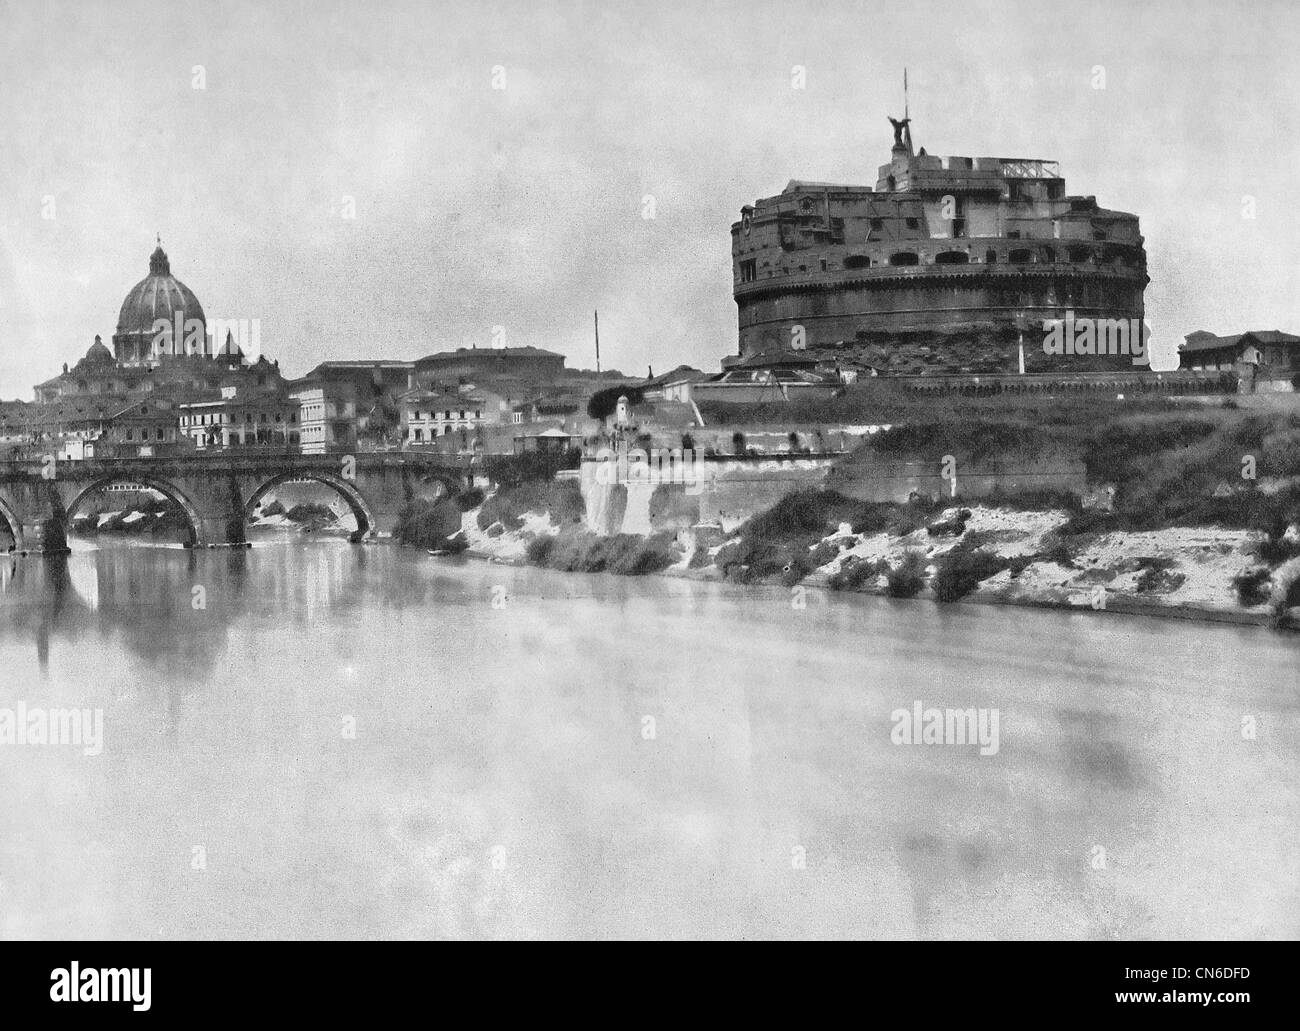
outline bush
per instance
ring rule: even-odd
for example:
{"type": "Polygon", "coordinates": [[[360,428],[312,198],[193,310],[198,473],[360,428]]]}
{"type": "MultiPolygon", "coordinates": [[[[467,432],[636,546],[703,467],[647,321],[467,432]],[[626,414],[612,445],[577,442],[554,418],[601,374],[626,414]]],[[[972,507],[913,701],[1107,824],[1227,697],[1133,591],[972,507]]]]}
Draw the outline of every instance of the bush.
{"type": "Polygon", "coordinates": [[[1244,607],[1252,607],[1266,603],[1270,597],[1269,586],[1271,574],[1267,567],[1257,567],[1233,577],[1232,584],[1236,591],[1239,604],[1244,607]]]}
{"type": "Polygon", "coordinates": [[[512,487],[527,483],[544,483],[553,481],[557,472],[561,470],[579,468],[581,463],[581,449],[569,449],[562,452],[529,452],[517,455],[500,455],[488,456],[484,461],[484,471],[491,482],[503,487],[512,487]]]}
{"type": "Polygon", "coordinates": [[[448,551],[461,551],[467,546],[460,531],[460,510],[452,499],[434,501],[416,499],[403,507],[399,512],[394,535],[401,543],[433,549],[448,551]]]}
{"type": "Polygon", "coordinates": [[[583,572],[592,573],[606,571],[621,575],[643,575],[661,571],[676,562],[679,556],[672,546],[675,537],[671,532],[644,538],[634,534],[621,534],[603,537],[585,530],[567,529],[556,535],[542,535],[530,541],[526,547],[526,555],[530,564],[567,572],[583,572]]]}
{"type": "Polygon", "coordinates": [[[332,509],[322,504],[309,502],[295,505],[284,514],[287,519],[296,523],[312,525],[326,525],[337,520],[332,509]]]}
{"type": "Polygon", "coordinates": [[[743,538],[723,546],[715,557],[715,565],[728,579],[745,584],[783,571],[788,559],[777,546],[769,542],[743,538]]]}
{"type": "Polygon", "coordinates": [[[549,565],[549,560],[555,546],[556,540],[554,536],[548,534],[539,536],[528,542],[525,549],[527,561],[533,565],[545,567],[549,565]]]}
{"type": "Polygon", "coordinates": [[[1272,577],[1272,589],[1269,601],[1272,611],[1271,625],[1279,627],[1289,608],[1300,605],[1300,559],[1290,561],[1275,571],[1272,577]]]}
{"type": "Polygon", "coordinates": [[[1256,551],[1260,558],[1271,565],[1279,565],[1293,558],[1300,556],[1300,541],[1286,540],[1279,534],[1260,543],[1256,551]]]}
{"type": "Polygon", "coordinates": [[[1063,541],[1057,540],[1037,556],[1040,560],[1054,563],[1064,568],[1071,569],[1077,568],[1070,549],[1063,541]]]}
{"type": "Polygon", "coordinates": [[[967,551],[955,548],[940,559],[933,584],[937,600],[944,602],[956,601],[972,592],[979,584],[1007,567],[1007,561],[993,553],[981,550],[967,551]]]}
{"type": "Polygon", "coordinates": [[[482,505],[485,499],[485,492],[479,488],[469,488],[456,495],[455,499],[461,512],[468,512],[482,505]]]}
{"type": "Polygon", "coordinates": [[[847,560],[840,570],[830,577],[828,583],[830,589],[840,591],[855,591],[873,583],[880,575],[889,573],[889,564],[884,560],[873,561],[854,557],[847,560]]]}
{"type": "MultiPolygon", "coordinates": [[[[633,537],[631,542],[620,547],[607,561],[608,570],[619,575],[644,575],[659,572],[674,564],[680,556],[672,547],[676,536],[670,532],[653,535],[645,538],[633,537]]],[[[618,535],[625,538],[630,535],[618,535]]]]}
{"type": "Polygon", "coordinates": [[[809,566],[814,570],[826,565],[838,557],[839,548],[826,540],[812,548],[808,556],[809,566]]]}
{"type": "Polygon", "coordinates": [[[261,510],[262,517],[266,518],[279,515],[284,515],[286,511],[282,503],[277,499],[273,499],[270,503],[265,505],[261,510]]]}
{"type": "Polygon", "coordinates": [[[926,557],[922,551],[908,550],[898,565],[889,569],[886,575],[886,592],[890,597],[901,598],[911,598],[916,596],[925,585],[926,557]]]}
{"type": "Polygon", "coordinates": [[[967,512],[967,518],[962,518],[960,513],[952,519],[943,520],[928,525],[926,529],[929,536],[961,536],[965,531],[966,523],[969,517],[968,510],[962,510],[967,512]]]}

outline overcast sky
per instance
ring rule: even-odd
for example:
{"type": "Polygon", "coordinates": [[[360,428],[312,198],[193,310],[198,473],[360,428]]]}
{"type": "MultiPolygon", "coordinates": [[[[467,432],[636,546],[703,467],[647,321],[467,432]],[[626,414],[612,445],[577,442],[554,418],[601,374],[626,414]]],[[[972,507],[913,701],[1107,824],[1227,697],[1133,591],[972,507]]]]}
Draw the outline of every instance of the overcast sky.
{"type": "Polygon", "coordinates": [[[448,346],[489,345],[496,325],[509,345],[532,344],[564,352],[573,366],[592,367],[592,309],[600,309],[603,365],[639,375],[685,362],[712,369],[737,347],[728,230],[743,204],[778,192],[792,178],[873,184],[893,138],[885,115],[901,115],[902,66],[909,67],[914,142],[931,153],[1057,158],[1070,193],[1095,194],[1103,206],[1139,213],[1152,279],[1146,296],[1157,366],[1191,330],[1300,329],[1300,153],[1300,8],[1288,3],[878,3],[874,2],[612,3],[182,2],[0,2],[0,398],[31,397],[31,386],[81,357],[97,332],[109,343],[125,292],[144,276],[158,231],[176,276],[196,292],[209,317],[261,319],[263,349],[294,376],[327,358],[414,357],[448,346]],[[793,66],[806,68],[806,89],[792,89],[793,66]],[[654,197],[654,220],[642,218],[644,195],[654,197]],[[1254,197],[1256,218],[1244,217],[1244,196],[1254,197]],[[494,67],[504,68],[504,89],[493,89],[494,67]]]}

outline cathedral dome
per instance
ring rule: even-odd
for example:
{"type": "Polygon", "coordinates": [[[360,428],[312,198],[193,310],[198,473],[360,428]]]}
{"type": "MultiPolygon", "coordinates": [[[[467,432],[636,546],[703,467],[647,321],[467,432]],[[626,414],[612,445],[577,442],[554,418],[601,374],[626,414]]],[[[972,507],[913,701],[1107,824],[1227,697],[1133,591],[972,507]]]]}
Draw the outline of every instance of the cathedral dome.
{"type": "MultiPolygon", "coordinates": [[[[154,347],[156,321],[162,319],[174,327],[179,316],[182,333],[187,332],[186,323],[195,320],[203,325],[206,335],[206,319],[199,301],[192,291],[171,274],[167,255],[159,245],[150,257],[149,275],[128,291],[121,308],[114,340],[118,361],[133,362],[186,353],[184,337],[167,343],[161,351],[154,347]]],[[[201,348],[191,348],[190,353],[204,353],[201,348]]]]}
{"type": "Polygon", "coordinates": [[[115,362],[111,351],[104,345],[100,336],[96,335],[93,343],[82,360],[78,365],[92,366],[101,365],[111,365],[115,362]]]}

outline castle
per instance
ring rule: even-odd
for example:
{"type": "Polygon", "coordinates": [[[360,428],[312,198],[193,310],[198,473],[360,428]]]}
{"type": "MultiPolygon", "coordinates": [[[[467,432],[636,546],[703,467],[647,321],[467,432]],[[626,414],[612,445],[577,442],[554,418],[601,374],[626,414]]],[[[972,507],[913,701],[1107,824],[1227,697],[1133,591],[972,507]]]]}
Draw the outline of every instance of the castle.
{"type": "Polygon", "coordinates": [[[890,162],[880,167],[875,188],[792,180],[780,194],[746,205],[731,228],[735,299],[739,313],[739,359],[786,350],[805,350],[880,374],[1016,372],[1022,339],[1027,371],[1105,370],[1127,366],[1129,359],[1110,356],[1048,356],[1041,346],[1043,321],[1067,316],[1141,320],[1147,275],[1144,243],[1136,215],[1101,208],[1092,196],[1069,196],[1055,161],[1028,158],[940,157],[914,152],[909,118],[895,120],[890,162]]]}

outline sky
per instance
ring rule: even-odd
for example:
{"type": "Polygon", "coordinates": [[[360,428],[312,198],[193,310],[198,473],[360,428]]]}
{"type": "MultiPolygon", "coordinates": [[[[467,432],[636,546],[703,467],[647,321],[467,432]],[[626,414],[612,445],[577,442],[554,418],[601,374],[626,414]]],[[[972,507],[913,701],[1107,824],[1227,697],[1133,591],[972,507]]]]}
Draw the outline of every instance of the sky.
{"type": "Polygon", "coordinates": [[[742,205],[779,192],[790,178],[872,184],[893,140],[886,116],[902,114],[902,68],[907,67],[914,142],[930,153],[1058,159],[1069,191],[1140,216],[1152,281],[1145,296],[1154,367],[1166,367],[1188,331],[1300,330],[1300,239],[1293,216],[1300,193],[1300,7],[1286,2],[894,3],[797,0],[700,3],[538,0],[514,3],[248,2],[0,0],[0,398],[31,398],[31,387],[82,356],[97,333],[109,344],[124,294],[144,276],[159,233],[175,275],[197,294],[208,317],[260,319],[262,350],[294,376],[329,358],[415,358],[446,347],[530,344],[565,353],[571,367],[593,367],[592,310],[600,310],[602,365],[638,375],[687,363],[709,369],[738,348],[728,232],[742,205]]]}

